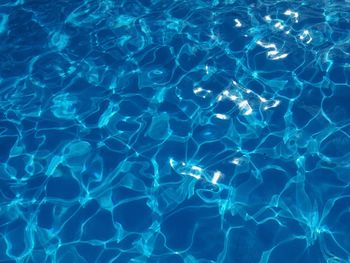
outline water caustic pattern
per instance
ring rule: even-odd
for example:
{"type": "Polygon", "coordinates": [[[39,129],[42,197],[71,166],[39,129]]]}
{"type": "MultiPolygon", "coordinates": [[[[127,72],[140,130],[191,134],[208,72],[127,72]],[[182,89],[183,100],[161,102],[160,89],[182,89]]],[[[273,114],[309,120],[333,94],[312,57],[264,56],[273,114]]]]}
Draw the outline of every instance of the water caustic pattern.
{"type": "Polygon", "coordinates": [[[92,0],[80,1],[0,0],[0,262],[72,262],[247,263],[313,262],[350,263],[350,1],[314,1],[225,0],[167,1],[145,0],[132,1],[92,0]]]}

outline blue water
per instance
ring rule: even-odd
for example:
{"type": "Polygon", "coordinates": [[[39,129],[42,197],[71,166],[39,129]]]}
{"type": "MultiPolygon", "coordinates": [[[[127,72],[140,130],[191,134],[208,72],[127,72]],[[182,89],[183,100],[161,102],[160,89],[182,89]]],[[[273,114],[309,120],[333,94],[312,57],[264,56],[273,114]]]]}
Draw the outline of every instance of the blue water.
{"type": "Polygon", "coordinates": [[[289,1],[211,0],[176,1],[156,0],[0,0],[0,262],[41,263],[45,262],[78,263],[96,262],[223,263],[341,263],[350,262],[350,0],[289,1]]]}

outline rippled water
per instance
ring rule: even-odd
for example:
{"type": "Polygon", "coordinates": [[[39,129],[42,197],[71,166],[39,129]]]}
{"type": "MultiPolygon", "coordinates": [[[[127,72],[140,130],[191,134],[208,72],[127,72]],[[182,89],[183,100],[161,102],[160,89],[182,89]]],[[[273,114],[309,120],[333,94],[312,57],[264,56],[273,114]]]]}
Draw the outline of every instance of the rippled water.
{"type": "Polygon", "coordinates": [[[71,262],[248,263],[315,262],[350,263],[350,0],[272,1],[198,0],[192,1],[118,0],[0,0],[0,262],[71,262]]]}

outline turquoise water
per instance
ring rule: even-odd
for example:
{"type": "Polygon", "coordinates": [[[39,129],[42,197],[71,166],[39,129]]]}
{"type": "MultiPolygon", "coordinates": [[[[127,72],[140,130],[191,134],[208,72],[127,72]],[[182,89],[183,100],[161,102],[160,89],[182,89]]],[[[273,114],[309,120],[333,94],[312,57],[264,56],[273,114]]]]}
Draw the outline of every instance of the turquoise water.
{"type": "Polygon", "coordinates": [[[229,263],[344,263],[350,260],[350,2],[337,0],[301,1],[197,0],[193,1],[117,0],[0,0],[0,262],[41,262],[82,263],[90,262],[229,263]]]}

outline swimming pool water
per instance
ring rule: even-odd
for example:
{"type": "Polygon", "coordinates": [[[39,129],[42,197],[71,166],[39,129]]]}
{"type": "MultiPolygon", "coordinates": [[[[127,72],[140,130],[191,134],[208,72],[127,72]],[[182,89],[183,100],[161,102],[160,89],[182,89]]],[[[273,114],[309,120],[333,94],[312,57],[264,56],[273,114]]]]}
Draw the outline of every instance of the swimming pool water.
{"type": "Polygon", "coordinates": [[[340,263],[350,262],[350,0],[293,1],[247,0],[76,0],[0,0],[0,262],[41,262],[82,263],[90,262],[229,263],[287,263],[291,262],[340,263]]]}

